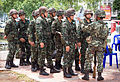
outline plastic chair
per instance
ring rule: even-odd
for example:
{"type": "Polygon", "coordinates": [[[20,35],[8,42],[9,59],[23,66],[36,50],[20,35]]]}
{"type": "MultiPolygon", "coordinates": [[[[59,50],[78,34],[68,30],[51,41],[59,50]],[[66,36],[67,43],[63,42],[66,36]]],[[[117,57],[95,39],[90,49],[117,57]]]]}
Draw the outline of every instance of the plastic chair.
{"type": "Polygon", "coordinates": [[[117,51],[117,47],[119,44],[119,52],[120,50],[120,35],[115,35],[113,39],[112,49],[114,44],[115,46],[115,51],[117,51]],[[116,41],[117,39],[117,43],[116,41]]]}
{"type": "Polygon", "coordinates": [[[108,50],[108,46],[106,46],[106,49],[107,53],[104,53],[103,66],[103,68],[105,68],[106,58],[106,56],[110,55],[109,56],[109,61],[110,59],[109,63],[110,61],[110,66],[112,66],[112,55],[115,55],[116,57],[116,61],[117,67],[118,69],[118,62],[117,53],[110,53],[109,48],[108,50]]]}

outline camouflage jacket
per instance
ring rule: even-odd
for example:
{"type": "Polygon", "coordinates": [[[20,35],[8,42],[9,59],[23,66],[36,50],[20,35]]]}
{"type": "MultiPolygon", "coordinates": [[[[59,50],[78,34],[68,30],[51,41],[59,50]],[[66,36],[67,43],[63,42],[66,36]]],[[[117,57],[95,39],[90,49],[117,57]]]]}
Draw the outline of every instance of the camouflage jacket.
{"type": "Polygon", "coordinates": [[[92,23],[91,19],[90,22],[86,22],[88,21],[85,19],[84,20],[80,22],[78,28],[77,33],[78,31],[79,36],[83,42],[89,35],[90,37],[90,33],[88,32],[83,32],[81,28],[82,25],[86,26],[91,23],[92,23]]]}
{"type": "Polygon", "coordinates": [[[82,32],[89,32],[92,39],[91,44],[93,44],[95,46],[103,45],[105,41],[107,38],[109,29],[108,28],[104,22],[99,20],[100,21],[96,21],[87,26],[83,26],[82,30],[84,31],[82,32]]]}
{"type": "Polygon", "coordinates": [[[23,38],[27,40],[28,38],[28,32],[29,24],[29,20],[25,19],[25,23],[20,19],[18,23],[19,33],[19,38],[23,38]]]}
{"type": "Polygon", "coordinates": [[[63,38],[65,41],[65,46],[68,45],[72,44],[72,43],[77,41],[78,40],[77,36],[76,25],[74,21],[71,22],[71,23],[66,19],[63,23],[62,28],[63,26],[62,31],[63,38]]]}
{"type": "Polygon", "coordinates": [[[62,30],[62,19],[60,22],[58,18],[56,18],[53,22],[51,26],[52,28],[52,32],[53,34],[57,34],[59,31],[61,34],[62,30]]]}
{"type": "Polygon", "coordinates": [[[7,35],[7,40],[9,41],[18,40],[18,26],[17,28],[18,23],[19,22],[17,22],[10,17],[8,21],[6,23],[5,30],[4,30],[6,37],[7,35]]]}
{"type": "Polygon", "coordinates": [[[47,21],[51,27],[52,23],[55,19],[51,17],[49,17],[48,16],[47,21]]]}
{"type": "Polygon", "coordinates": [[[45,18],[39,16],[36,20],[35,24],[36,32],[36,38],[38,42],[45,42],[47,38],[48,39],[51,40],[51,28],[49,24],[45,18]]]}
{"type": "Polygon", "coordinates": [[[29,25],[29,40],[33,42],[35,42],[36,38],[35,37],[36,28],[35,30],[35,20],[32,20],[29,25]]]}

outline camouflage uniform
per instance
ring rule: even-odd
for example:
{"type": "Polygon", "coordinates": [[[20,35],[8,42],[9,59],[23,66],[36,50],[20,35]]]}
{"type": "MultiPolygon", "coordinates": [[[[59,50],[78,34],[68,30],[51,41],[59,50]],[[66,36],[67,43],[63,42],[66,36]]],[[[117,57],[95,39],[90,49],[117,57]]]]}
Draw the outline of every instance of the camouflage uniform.
{"type": "MultiPolygon", "coordinates": [[[[36,30],[36,33],[38,45],[39,44],[42,42],[44,43],[44,47],[42,48],[41,49],[40,44],[38,48],[39,48],[38,51],[39,55],[38,56],[38,62],[40,69],[40,75],[49,75],[49,74],[45,72],[43,68],[45,63],[45,58],[48,57],[50,58],[46,58],[50,60],[48,60],[48,64],[50,65],[50,71],[51,73],[55,73],[53,65],[51,53],[50,54],[51,48],[51,28],[45,17],[40,16],[42,17],[39,16],[36,20],[36,28],[35,26],[36,30]]],[[[39,8],[39,12],[40,14],[44,14],[47,10],[47,8],[42,6],[42,7],[39,8]]]]}
{"type": "MultiPolygon", "coordinates": [[[[18,29],[17,24],[19,24],[15,21],[17,20],[14,20],[11,16],[7,22],[6,21],[6,26],[4,31],[7,38],[8,44],[8,48],[9,52],[7,56],[6,64],[5,68],[7,69],[11,69],[11,67],[15,67],[12,65],[14,65],[13,61],[17,46],[16,46],[18,43],[18,29]]],[[[10,11],[10,15],[17,14],[17,11],[15,9],[11,9],[10,11]]]]}
{"type": "MultiPolygon", "coordinates": [[[[50,45],[51,43],[50,48],[52,49],[48,52],[50,52],[50,55],[47,55],[47,58],[46,56],[48,64],[47,67],[50,67],[49,63],[50,65],[50,61],[52,65],[51,59],[50,59],[55,49],[54,34],[52,32],[51,34],[51,41],[50,45]]],[[[48,10],[49,16],[47,19],[48,24],[49,24],[51,30],[51,26],[54,20],[55,20],[53,15],[51,18],[50,14],[52,14],[57,11],[53,8],[49,8],[48,10]]]]}
{"type": "MultiPolygon", "coordinates": [[[[85,80],[86,80],[85,77],[87,76],[88,81],[89,79],[89,75],[88,77],[89,73],[90,68],[91,70],[90,66],[90,62],[91,63],[93,58],[93,54],[97,53],[96,54],[96,55],[98,62],[97,70],[98,72],[98,79],[100,75],[100,80],[101,80],[105,79],[101,76],[101,74],[103,71],[103,49],[105,41],[107,38],[108,33],[108,29],[105,24],[102,20],[98,20],[94,22],[90,25],[88,26],[83,26],[82,30],[84,31],[82,32],[86,32],[86,31],[90,33],[90,37],[89,35],[88,39],[89,37],[88,42],[88,48],[86,51],[85,59],[86,57],[85,64],[85,68],[84,68],[86,72],[84,77],[82,78],[85,80]]],[[[105,17],[105,13],[102,12],[104,11],[99,10],[95,12],[98,13],[99,13],[102,18],[105,17]],[[103,17],[102,16],[103,13],[103,17]]]]}
{"type": "MultiPolygon", "coordinates": [[[[20,59],[20,65],[22,65],[21,61],[22,62],[25,63],[24,59],[26,59],[26,65],[29,65],[29,59],[31,54],[30,49],[30,45],[28,41],[28,32],[29,24],[29,20],[25,19],[25,23],[20,19],[18,23],[19,33],[19,39],[22,38],[26,39],[25,40],[25,42],[21,42],[20,40],[20,44],[19,42],[20,48],[22,53],[20,59]]],[[[19,10],[19,12],[20,12],[20,11],[19,10]]],[[[24,14],[25,14],[25,13],[24,12],[24,14]]]]}
{"type": "Polygon", "coordinates": [[[77,40],[77,36],[76,25],[74,21],[72,20],[70,23],[67,18],[68,17],[75,15],[75,11],[72,10],[75,10],[71,8],[67,10],[65,14],[66,18],[64,22],[63,21],[62,34],[63,38],[65,41],[64,48],[63,52],[64,50],[63,54],[64,52],[63,63],[63,67],[64,77],[69,78],[71,78],[71,75],[76,75],[74,76],[78,75],[74,73],[72,69],[72,65],[74,61],[75,49],[75,44],[77,40]],[[68,53],[66,50],[66,46],[69,46],[70,47],[70,51],[68,53]]]}
{"type": "Polygon", "coordinates": [[[63,32],[62,31],[62,21],[63,20],[59,21],[58,17],[57,20],[56,18],[52,25],[52,30],[53,34],[55,34],[54,38],[55,44],[55,48],[57,51],[56,55],[55,56],[56,61],[55,64],[56,68],[60,69],[62,67],[60,63],[61,63],[61,59],[63,52],[63,45],[61,41],[61,37],[59,33],[63,32]]]}
{"type": "MultiPolygon", "coordinates": [[[[91,19],[89,18],[89,22],[85,19],[88,19],[86,16],[87,14],[91,14],[91,17],[93,15],[92,11],[88,10],[85,10],[84,14],[85,18],[81,21],[79,22],[78,31],[79,35],[81,39],[81,51],[80,49],[81,55],[81,73],[84,73],[84,68],[85,58],[85,54],[87,47],[88,49],[88,44],[86,40],[87,37],[90,36],[90,33],[86,32],[83,32],[81,29],[81,25],[82,23],[85,27],[86,26],[91,23],[92,23],[91,19]]],[[[76,58],[76,62],[79,57],[77,54],[76,58]],[[78,56],[78,57],[77,58],[77,56],[78,56]]],[[[90,69],[91,67],[90,72],[93,73],[92,68],[91,66],[90,69]]],[[[80,53],[75,52],[78,54],[79,54],[80,53]]],[[[92,65],[93,64],[89,65],[92,66],[92,65]]]]}
{"type": "MultiPolygon", "coordinates": [[[[35,18],[30,22],[29,27],[29,41],[36,43],[35,44],[35,46],[31,46],[31,69],[33,72],[37,71],[38,67],[39,67],[38,64],[38,45],[36,40],[36,36],[35,33],[36,35],[35,21],[36,19],[35,18]]],[[[34,12],[33,10],[32,16],[35,17],[36,15],[36,18],[39,14],[39,10],[35,10],[34,12]]]]}
{"type": "MultiPolygon", "coordinates": [[[[83,24],[86,26],[89,24],[93,22],[90,20],[90,22],[88,23],[86,19],[84,19],[82,22],[81,21],[79,27],[78,28],[80,29],[78,30],[80,33],[79,35],[80,35],[81,38],[81,50],[80,51],[81,52],[81,60],[80,60],[81,61],[81,72],[83,72],[84,71],[84,63],[85,63],[85,53],[86,53],[86,50],[88,48],[88,43],[87,43],[86,39],[91,34],[87,32],[84,32],[81,30],[81,24],[83,24]]],[[[92,67],[91,67],[91,70],[92,70],[92,67]]],[[[76,58],[78,58],[76,57],[76,58]]],[[[92,66],[92,65],[91,65],[92,66]]]]}

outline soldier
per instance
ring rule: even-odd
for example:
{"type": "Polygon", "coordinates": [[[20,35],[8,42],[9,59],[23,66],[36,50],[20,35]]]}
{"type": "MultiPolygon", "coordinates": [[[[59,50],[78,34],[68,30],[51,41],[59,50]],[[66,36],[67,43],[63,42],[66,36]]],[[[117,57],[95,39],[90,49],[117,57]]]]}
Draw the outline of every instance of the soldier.
{"type": "Polygon", "coordinates": [[[19,35],[20,45],[19,43],[20,47],[22,53],[20,59],[20,66],[26,65],[30,65],[30,60],[29,62],[30,54],[31,54],[30,51],[30,45],[28,41],[28,30],[29,24],[29,20],[25,19],[25,12],[23,10],[19,10],[19,15],[20,19],[18,25],[19,31],[19,35]],[[26,62],[25,60],[26,58],[26,62]]]}
{"type": "Polygon", "coordinates": [[[61,41],[61,37],[62,27],[62,20],[64,17],[64,11],[63,10],[59,10],[55,13],[57,14],[57,18],[53,21],[51,28],[52,26],[52,32],[55,36],[54,35],[55,48],[57,51],[55,58],[56,59],[55,64],[55,68],[59,70],[61,69],[59,68],[62,68],[61,62],[61,58],[63,53],[63,45],[61,41]]]}
{"type": "Polygon", "coordinates": [[[11,67],[19,67],[17,66],[13,63],[14,56],[16,51],[17,46],[15,45],[18,44],[18,32],[17,23],[15,19],[19,17],[17,17],[18,13],[17,10],[13,9],[11,9],[9,13],[10,17],[8,21],[6,22],[6,26],[4,31],[5,33],[5,37],[3,38],[7,39],[8,43],[8,47],[9,53],[8,53],[5,67],[7,69],[11,69],[11,67]]]}
{"type": "Polygon", "coordinates": [[[35,21],[39,16],[39,10],[36,10],[32,12],[32,16],[35,18],[30,22],[29,27],[29,42],[31,46],[31,70],[32,72],[36,72],[38,69],[39,68],[38,63],[38,57],[37,46],[38,46],[36,42],[36,37],[35,36],[36,30],[35,25],[35,21]]]}
{"type": "MultiPolygon", "coordinates": [[[[87,47],[88,49],[88,44],[86,40],[86,36],[87,38],[90,34],[88,32],[84,32],[80,30],[82,29],[78,30],[80,32],[81,42],[81,51],[80,49],[81,53],[81,73],[84,73],[84,68],[85,58],[85,54],[87,47]]],[[[91,19],[90,19],[93,15],[92,11],[90,10],[85,10],[84,15],[85,17],[83,21],[80,20],[79,29],[80,27],[80,25],[83,24],[86,26],[91,23],[92,23],[91,19]]],[[[80,71],[79,63],[79,59],[77,58],[79,58],[79,54],[77,49],[76,48],[76,53],[77,53],[75,57],[75,70],[80,71]]],[[[90,68],[90,73],[93,73],[92,68],[92,63],[90,66],[91,70],[90,68]]]]}
{"type": "Polygon", "coordinates": [[[72,69],[72,65],[74,61],[75,44],[77,40],[77,38],[76,25],[74,21],[75,10],[71,8],[69,9],[65,12],[65,16],[66,18],[64,22],[63,21],[62,35],[65,42],[64,45],[64,52],[63,65],[64,63],[63,67],[63,71],[64,77],[69,78],[73,77],[71,76],[75,76],[79,75],[75,73],[74,72],[72,69]]]}
{"type": "MultiPolygon", "coordinates": [[[[50,26],[51,26],[53,21],[55,20],[54,17],[56,16],[56,12],[55,8],[49,8],[48,11],[48,15],[50,15],[46,18],[49,18],[47,20],[50,26]]],[[[51,53],[50,51],[51,55],[47,55],[47,61],[49,64],[51,60],[49,59],[52,57],[48,57],[52,55],[55,49],[54,34],[52,32],[51,36],[51,40],[52,38],[51,43],[51,53]]],[[[51,65],[47,64],[47,67],[50,68],[50,66],[51,65]]]]}
{"type": "Polygon", "coordinates": [[[90,25],[88,26],[83,26],[82,28],[83,32],[89,32],[90,34],[90,36],[86,38],[86,39],[88,43],[88,48],[86,52],[85,58],[86,58],[85,62],[85,66],[84,71],[85,69],[85,73],[84,77],[81,78],[84,80],[89,80],[89,70],[91,69],[90,67],[91,61],[93,58],[93,54],[97,53],[96,54],[97,60],[98,60],[98,64],[97,68],[98,76],[97,80],[99,81],[104,80],[104,79],[101,74],[102,74],[103,70],[103,49],[105,41],[107,38],[108,32],[108,28],[107,28],[105,23],[103,22],[103,18],[105,18],[105,12],[102,10],[97,10],[95,13],[95,17],[96,15],[95,19],[97,20],[90,25]]]}
{"type": "MultiPolygon", "coordinates": [[[[50,28],[49,24],[46,19],[48,15],[47,8],[43,6],[39,8],[39,12],[40,16],[36,19],[36,24],[35,22],[36,27],[35,25],[36,31],[37,41],[39,45],[39,47],[38,54],[39,52],[38,57],[38,62],[40,70],[40,73],[38,74],[43,75],[49,75],[48,72],[47,74],[43,68],[45,63],[45,59],[47,55],[52,55],[50,54],[51,48],[50,49],[51,43],[51,26],[50,28]]],[[[50,58],[50,62],[48,63],[50,66],[50,73],[57,73],[60,72],[56,70],[53,65],[52,58],[53,57],[49,56],[50,58]]]]}

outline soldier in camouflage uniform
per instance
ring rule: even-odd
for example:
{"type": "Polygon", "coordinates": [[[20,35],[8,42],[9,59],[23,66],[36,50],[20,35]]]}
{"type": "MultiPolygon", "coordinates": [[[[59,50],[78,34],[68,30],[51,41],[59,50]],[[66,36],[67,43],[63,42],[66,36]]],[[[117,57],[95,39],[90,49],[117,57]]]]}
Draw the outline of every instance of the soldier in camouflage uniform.
{"type": "Polygon", "coordinates": [[[64,16],[64,11],[63,10],[59,10],[55,13],[57,14],[57,18],[54,20],[51,27],[52,27],[52,32],[55,36],[54,35],[55,48],[57,51],[55,58],[56,59],[55,64],[55,68],[59,70],[61,69],[59,68],[62,68],[61,62],[61,58],[63,53],[63,45],[61,41],[61,37],[62,27],[62,20],[64,16]]]}
{"type": "Polygon", "coordinates": [[[30,63],[29,59],[31,54],[30,51],[30,45],[28,41],[28,30],[29,24],[29,20],[25,19],[25,13],[22,9],[21,11],[20,9],[19,14],[20,19],[18,25],[19,31],[19,35],[20,45],[19,43],[21,51],[22,53],[21,52],[20,62],[20,66],[26,65],[30,65],[30,63]],[[25,60],[26,58],[26,62],[25,60]]]}
{"type": "Polygon", "coordinates": [[[6,26],[4,31],[5,33],[5,37],[3,38],[7,38],[8,43],[8,47],[9,53],[8,53],[5,67],[7,69],[11,69],[11,67],[19,67],[17,66],[13,63],[14,56],[16,51],[17,46],[15,45],[18,44],[18,32],[17,23],[15,19],[16,19],[18,14],[17,10],[13,9],[11,9],[9,13],[10,17],[8,21],[6,22],[6,26]]]}
{"type": "Polygon", "coordinates": [[[86,31],[90,33],[90,36],[86,38],[86,39],[88,43],[88,48],[86,51],[85,59],[86,57],[85,64],[85,69],[84,67],[85,72],[85,76],[81,78],[84,80],[89,80],[89,70],[91,69],[90,67],[90,63],[93,61],[91,61],[93,58],[93,54],[97,53],[96,54],[97,60],[98,60],[98,64],[97,68],[98,76],[97,80],[99,81],[104,80],[104,79],[101,74],[102,74],[103,70],[103,49],[106,38],[107,40],[108,31],[109,31],[107,27],[106,28],[106,24],[103,22],[103,18],[105,18],[105,12],[102,10],[97,10],[95,13],[96,19],[97,20],[90,25],[88,26],[82,26],[82,28],[83,32],[87,32],[86,31]]]}
{"type": "Polygon", "coordinates": [[[69,9],[65,12],[65,16],[66,18],[64,22],[63,23],[62,32],[63,30],[62,35],[65,42],[64,45],[64,50],[63,54],[64,52],[63,65],[63,71],[64,77],[69,78],[71,78],[73,76],[79,75],[75,73],[74,72],[72,69],[72,65],[74,61],[75,49],[75,44],[77,40],[77,36],[76,25],[73,19],[74,19],[75,11],[75,10],[71,8],[69,9]]]}
{"type": "MultiPolygon", "coordinates": [[[[56,12],[55,8],[50,8],[48,9],[48,13],[49,17],[48,15],[47,20],[50,26],[51,26],[54,20],[55,20],[54,17],[56,16],[56,12]]],[[[48,61],[47,66],[49,69],[50,67],[49,62],[50,64],[51,60],[50,58],[52,58],[49,56],[53,56],[52,55],[55,49],[55,45],[54,38],[54,34],[52,32],[51,36],[51,40],[52,38],[51,43],[51,52],[50,50],[51,55],[46,55],[48,56],[46,57],[47,59],[47,63],[48,61]]]]}
{"type": "MultiPolygon", "coordinates": [[[[84,73],[84,68],[85,58],[85,54],[87,47],[88,49],[88,44],[86,40],[86,36],[87,38],[90,34],[88,32],[84,32],[80,29],[78,31],[80,32],[81,42],[81,51],[80,49],[81,53],[81,73],[84,73]]],[[[80,28],[81,23],[82,24],[84,24],[86,26],[91,23],[92,23],[91,19],[89,18],[91,18],[93,14],[91,10],[85,10],[84,15],[85,17],[82,22],[81,20],[78,28],[80,28]]],[[[80,69],[79,64],[79,60],[78,57],[79,59],[79,54],[77,48],[76,50],[75,63],[75,70],[79,71],[80,69]]],[[[91,73],[93,73],[92,68],[92,64],[89,66],[91,66],[90,69],[91,67],[90,72],[91,73]]]]}
{"type": "MultiPolygon", "coordinates": [[[[51,44],[51,28],[49,24],[46,19],[48,15],[47,8],[43,6],[39,8],[39,12],[40,16],[36,19],[36,24],[35,22],[36,27],[35,25],[36,31],[36,35],[37,41],[39,45],[38,54],[39,52],[38,57],[38,62],[40,70],[40,73],[38,74],[43,75],[49,75],[48,72],[47,74],[43,68],[45,63],[45,58],[48,56],[46,55],[51,55],[50,50],[51,52],[51,46],[50,48],[51,44]]],[[[49,62],[50,68],[50,73],[57,73],[60,72],[55,69],[54,68],[52,60],[52,58],[53,57],[49,56],[50,58],[50,64],[49,62]]]]}
{"type": "Polygon", "coordinates": [[[39,66],[38,65],[38,55],[37,48],[38,46],[36,42],[36,37],[35,36],[36,30],[35,25],[35,21],[39,15],[39,10],[35,10],[32,12],[32,16],[35,18],[30,22],[29,27],[29,42],[31,46],[31,70],[32,72],[36,72],[39,66]]]}

